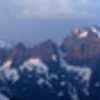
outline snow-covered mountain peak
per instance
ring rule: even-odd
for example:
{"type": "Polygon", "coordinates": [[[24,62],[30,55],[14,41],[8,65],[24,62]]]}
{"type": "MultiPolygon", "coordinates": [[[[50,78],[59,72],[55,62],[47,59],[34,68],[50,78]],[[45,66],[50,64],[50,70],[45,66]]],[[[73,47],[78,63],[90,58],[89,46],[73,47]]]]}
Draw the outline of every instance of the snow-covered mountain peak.
{"type": "Polygon", "coordinates": [[[82,33],[78,35],[78,37],[79,39],[84,38],[88,36],[88,31],[82,31],[84,32],[80,32],[82,33]]]}
{"type": "Polygon", "coordinates": [[[72,35],[76,36],[78,39],[89,38],[87,37],[94,36],[92,37],[97,36],[98,39],[100,36],[100,28],[96,27],[98,26],[93,26],[91,27],[81,28],[77,28],[72,31],[72,35]]]}
{"type": "Polygon", "coordinates": [[[74,35],[79,39],[87,37],[89,33],[89,30],[88,29],[84,29],[80,28],[79,29],[77,28],[73,30],[72,34],[74,35]]]}
{"type": "Polygon", "coordinates": [[[100,28],[96,26],[92,26],[91,29],[92,32],[96,34],[98,39],[100,39],[100,28]]]}
{"type": "Polygon", "coordinates": [[[93,27],[92,25],[91,30],[93,33],[97,33],[99,31],[94,25],[93,27]]]}

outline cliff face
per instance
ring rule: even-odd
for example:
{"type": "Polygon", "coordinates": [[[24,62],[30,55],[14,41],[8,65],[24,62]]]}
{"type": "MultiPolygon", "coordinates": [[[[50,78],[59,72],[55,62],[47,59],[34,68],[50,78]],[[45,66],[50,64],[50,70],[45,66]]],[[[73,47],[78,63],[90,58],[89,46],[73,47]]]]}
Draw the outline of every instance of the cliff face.
{"type": "Polygon", "coordinates": [[[99,29],[96,28],[96,27],[93,27],[89,28],[82,28],[73,30],[71,34],[65,38],[62,44],[61,43],[61,48],[64,54],[64,56],[65,60],[71,64],[82,65],[88,65],[92,63],[95,57],[96,58],[100,53],[100,33],[99,29]]]}
{"type": "Polygon", "coordinates": [[[15,47],[11,48],[1,48],[0,51],[0,62],[1,66],[7,61],[11,60],[12,61],[12,65],[11,63],[10,67],[17,67],[21,65],[26,61],[31,58],[35,58],[34,59],[38,58],[42,61],[46,63],[50,62],[53,63],[51,62],[55,63],[59,63],[59,56],[57,48],[58,48],[56,44],[51,40],[46,40],[48,41],[43,41],[45,42],[38,44],[40,45],[33,46],[35,47],[30,48],[24,47],[26,46],[22,43],[18,43],[15,47]]]}

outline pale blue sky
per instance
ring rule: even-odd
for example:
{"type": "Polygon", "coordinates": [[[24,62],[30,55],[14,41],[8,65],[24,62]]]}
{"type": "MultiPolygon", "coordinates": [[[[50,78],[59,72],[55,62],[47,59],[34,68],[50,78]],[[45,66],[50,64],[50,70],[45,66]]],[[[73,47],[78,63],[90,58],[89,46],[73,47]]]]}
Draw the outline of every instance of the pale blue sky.
{"type": "Polygon", "coordinates": [[[35,44],[44,40],[51,38],[56,41],[58,42],[59,40],[59,43],[68,32],[69,34],[69,30],[70,30],[77,27],[86,26],[90,26],[95,24],[100,26],[99,24],[100,22],[99,20],[100,16],[99,10],[100,8],[100,0],[0,0],[0,38],[3,39],[7,39],[7,40],[16,42],[21,41],[25,42],[28,44],[35,44]]]}

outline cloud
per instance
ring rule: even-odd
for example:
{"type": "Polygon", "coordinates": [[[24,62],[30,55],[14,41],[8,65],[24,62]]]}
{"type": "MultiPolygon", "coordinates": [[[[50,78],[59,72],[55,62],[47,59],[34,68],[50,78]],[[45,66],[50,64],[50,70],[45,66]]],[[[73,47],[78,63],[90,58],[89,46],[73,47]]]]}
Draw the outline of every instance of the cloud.
{"type": "Polygon", "coordinates": [[[0,11],[0,16],[7,15],[7,16],[24,17],[32,17],[49,18],[66,17],[86,17],[95,16],[99,16],[98,13],[100,8],[100,4],[99,0],[4,0],[0,1],[0,9],[3,9],[1,10],[0,11]]]}

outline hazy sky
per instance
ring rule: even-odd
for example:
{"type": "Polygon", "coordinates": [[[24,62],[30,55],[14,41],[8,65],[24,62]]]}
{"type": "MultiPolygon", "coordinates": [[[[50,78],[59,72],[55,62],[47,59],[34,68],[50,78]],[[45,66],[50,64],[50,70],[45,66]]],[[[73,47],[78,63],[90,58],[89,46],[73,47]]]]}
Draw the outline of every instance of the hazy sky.
{"type": "Polygon", "coordinates": [[[76,27],[86,26],[90,26],[96,24],[100,26],[99,24],[100,22],[100,0],[0,0],[0,35],[1,39],[5,39],[16,42],[21,41],[23,41],[27,43],[28,44],[34,44],[41,41],[45,40],[49,38],[54,38],[52,39],[58,42],[59,40],[59,43],[62,39],[69,31],[70,30],[76,27]]]}

